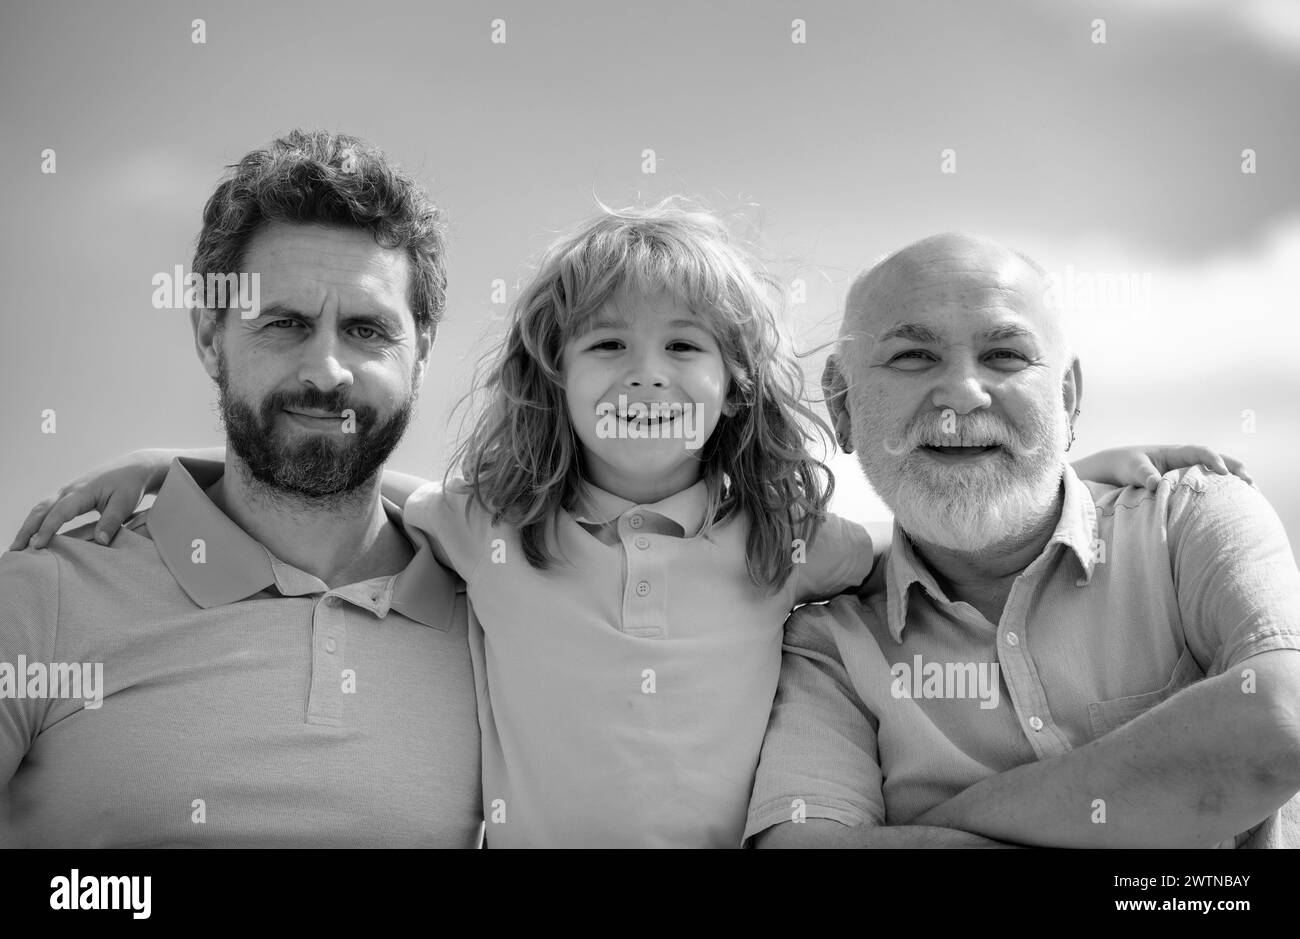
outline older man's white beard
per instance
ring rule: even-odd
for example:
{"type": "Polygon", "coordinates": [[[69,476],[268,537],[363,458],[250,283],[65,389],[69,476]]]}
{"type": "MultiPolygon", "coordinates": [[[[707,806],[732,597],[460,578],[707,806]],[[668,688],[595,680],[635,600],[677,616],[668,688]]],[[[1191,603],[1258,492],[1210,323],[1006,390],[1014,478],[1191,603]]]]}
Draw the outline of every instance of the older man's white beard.
{"type": "MultiPolygon", "coordinates": [[[[963,553],[975,553],[1014,544],[1036,533],[1055,509],[1063,465],[1066,420],[1063,412],[1055,411],[1051,416],[1037,415],[1025,435],[1039,444],[1031,450],[1009,439],[1005,430],[997,436],[1004,441],[1004,453],[968,465],[939,463],[912,448],[901,461],[886,454],[878,442],[859,452],[864,471],[903,529],[913,540],[963,553]]],[[[866,440],[882,441],[878,433],[868,433],[866,440]]]]}

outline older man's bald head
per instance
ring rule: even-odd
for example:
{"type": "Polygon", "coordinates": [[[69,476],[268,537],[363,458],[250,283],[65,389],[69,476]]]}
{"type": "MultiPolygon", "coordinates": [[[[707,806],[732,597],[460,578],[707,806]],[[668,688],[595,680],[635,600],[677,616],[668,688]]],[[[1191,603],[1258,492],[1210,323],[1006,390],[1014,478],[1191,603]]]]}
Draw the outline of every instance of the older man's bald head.
{"type": "MultiPolygon", "coordinates": [[[[850,289],[840,333],[842,339],[868,344],[900,324],[897,320],[908,313],[938,306],[973,312],[999,306],[1031,321],[1062,363],[1072,359],[1068,338],[1048,273],[1032,259],[983,236],[963,233],[944,233],[922,239],[895,252],[856,278],[850,289]]],[[[854,350],[845,348],[845,354],[851,356],[854,350]]]]}
{"type": "Polygon", "coordinates": [[[912,539],[958,551],[977,552],[993,544],[1010,542],[1049,516],[1057,496],[1068,437],[1081,398],[1082,372],[1072,356],[1048,277],[1035,262],[989,239],[965,234],[940,234],[912,244],[882,261],[854,282],[847,303],[840,353],[829,357],[822,381],[833,425],[844,449],[856,449],[865,474],[912,539]]]}

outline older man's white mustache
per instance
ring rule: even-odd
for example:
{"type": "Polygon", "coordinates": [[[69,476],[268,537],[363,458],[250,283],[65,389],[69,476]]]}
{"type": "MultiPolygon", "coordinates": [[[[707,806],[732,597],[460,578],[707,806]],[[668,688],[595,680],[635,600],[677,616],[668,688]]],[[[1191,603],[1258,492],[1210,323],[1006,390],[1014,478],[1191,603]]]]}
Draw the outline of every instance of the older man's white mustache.
{"type": "MultiPolygon", "coordinates": [[[[901,457],[923,445],[924,435],[908,435],[908,437],[887,439],[882,442],[882,447],[890,456],[901,457]]],[[[1044,450],[1048,445],[1045,441],[1032,446],[1017,445],[1017,452],[1024,457],[1032,457],[1044,450]]],[[[941,437],[945,436],[954,439],[960,439],[959,433],[950,435],[937,435],[941,437]]],[[[1005,448],[1005,444],[997,444],[1005,448]]]]}

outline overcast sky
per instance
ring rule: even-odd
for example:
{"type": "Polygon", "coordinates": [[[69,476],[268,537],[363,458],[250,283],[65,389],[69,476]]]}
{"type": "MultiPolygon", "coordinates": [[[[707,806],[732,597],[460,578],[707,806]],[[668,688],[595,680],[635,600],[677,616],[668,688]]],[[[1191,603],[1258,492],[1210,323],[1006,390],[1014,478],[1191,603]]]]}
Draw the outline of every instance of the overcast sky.
{"type": "MultiPolygon", "coordinates": [[[[502,309],[489,302],[494,278],[517,284],[551,236],[606,203],[625,204],[686,192],[744,221],[773,270],[806,283],[807,302],[790,308],[794,336],[808,349],[832,335],[850,278],[879,257],[925,235],[952,229],[978,231],[1012,244],[1075,286],[1072,332],[1086,372],[1078,452],[1124,443],[1202,441],[1246,460],[1295,541],[1300,530],[1298,394],[1300,227],[1300,2],[1218,2],[736,2],[732,3],[476,2],[87,3],[5,1],[0,16],[0,269],[6,289],[0,357],[0,528],[14,529],[36,498],[112,455],[141,446],[220,444],[212,387],[196,359],[187,316],[151,307],[153,274],[189,264],[202,206],[226,164],[295,126],[318,126],[366,136],[415,173],[452,219],[449,308],[417,419],[391,466],[440,477],[456,428],[446,421],[479,353],[499,334],[502,309]],[[1099,273],[1137,289],[1090,297],[1088,283],[1099,273]],[[56,410],[57,434],[41,434],[43,410],[56,410]],[[192,18],[205,18],[206,44],[192,43],[192,18]],[[57,173],[40,172],[45,149],[55,149],[57,173]],[[493,18],[505,20],[505,43],[491,42],[493,18]],[[792,20],[804,20],[806,43],[792,43],[792,20]],[[954,150],[956,173],[941,173],[943,150],[954,150]],[[643,150],[654,149],[657,172],[643,173],[643,150]],[[1245,149],[1254,151],[1255,173],[1242,173],[1245,149]]],[[[883,513],[851,462],[838,462],[842,513],[877,518],[883,513]]]]}

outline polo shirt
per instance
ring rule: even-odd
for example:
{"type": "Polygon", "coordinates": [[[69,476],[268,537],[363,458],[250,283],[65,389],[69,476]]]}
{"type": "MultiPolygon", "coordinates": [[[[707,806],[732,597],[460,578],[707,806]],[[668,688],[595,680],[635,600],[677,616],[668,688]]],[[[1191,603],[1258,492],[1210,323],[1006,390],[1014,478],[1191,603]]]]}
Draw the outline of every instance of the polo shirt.
{"type": "MultiPolygon", "coordinates": [[[[47,550],[6,553],[0,560],[0,663],[82,663],[102,665],[101,703],[70,697],[18,698],[0,688],[0,785],[8,788],[10,824],[0,812],[0,844],[39,847],[474,847],[480,827],[479,741],[464,591],[423,545],[401,572],[330,589],[317,578],[276,558],[213,504],[181,461],[174,461],[152,508],[136,515],[109,548],[91,541],[92,525],[53,540],[47,550]]],[[[384,511],[400,526],[400,509],[386,502],[384,511]]]]}
{"type": "MultiPolygon", "coordinates": [[[[1205,676],[1216,676],[1258,652],[1300,648],[1300,575],[1281,523],[1260,493],[1234,476],[1219,476],[1195,467],[1165,474],[1156,491],[1081,482],[1068,466],[1064,470],[1061,518],[1045,548],[1015,581],[999,622],[993,624],[968,603],[951,601],[897,524],[890,555],[859,593],[796,612],[788,627],[782,672],[755,784],[745,837],[793,818],[792,810],[850,825],[902,825],[984,778],[1028,762],[1060,755],[1114,730],[1205,676]],[[978,694],[980,674],[996,678],[998,696],[978,694]]],[[[1251,845],[1278,844],[1283,834],[1276,814],[1255,830],[1251,845]]],[[[1112,801],[1110,823],[1122,824],[1122,807],[1112,801]]]]}
{"type": "Polygon", "coordinates": [[[491,520],[460,485],[422,487],[405,505],[407,524],[427,531],[468,585],[471,608],[470,632],[483,738],[484,812],[487,847],[739,847],[754,771],[780,669],[782,624],[795,604],[858,587],[870,570],[873,555],[869,535],[857,525],[831,516],[806,553],[796,549],[794,572],[776,591],[753,584],[744,563],[748,519],[736,515],[703,533],[708,491],[702,482],[655,504],[636,504],[590,486],[577,512],[560,512],[551,540],[559,558],[549,570],[536,570],[525,560],[517,531],[491,520]]]}

